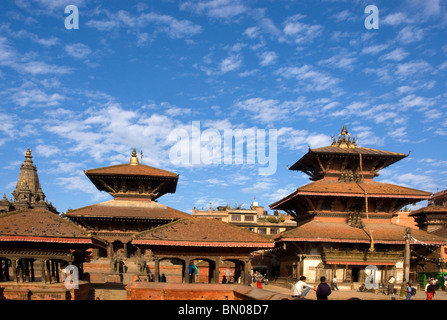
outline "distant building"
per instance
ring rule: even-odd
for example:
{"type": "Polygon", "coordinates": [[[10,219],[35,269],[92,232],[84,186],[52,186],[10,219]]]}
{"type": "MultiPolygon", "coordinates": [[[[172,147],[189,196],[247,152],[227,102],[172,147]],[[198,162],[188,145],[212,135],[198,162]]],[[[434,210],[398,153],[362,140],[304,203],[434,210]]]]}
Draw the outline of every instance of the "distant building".
{"type": "Polygon", "coordinates": [[[221,206],[214,210],[211,208],[208,210],[198,210],[193,207],[192,214],[193,216],[207,218],[211,218],[236,225],[240,227],[262,235],[273,236],[296,227],[296,222],[292,220],[289,215],[282,214],[277,211],[275,211],[273,215],[269,215],[263,206],[259,206],[257,202],[253,202],[250,209],[236,208],[232,208],[229,206],[221,206]]]}
{"type": "MultiPolygon", "coordinates": [[[[428,202],[427,206],[411,212],[408,215],[413,218],[418,228],[434,235],[440,236],[447,240],[447,190],[443,190],[432,195],[428,202]]],[[[445,245],[441,248],[428,247],[425,251],[418,253],[417,257],[419,261],[417,272],[427,277],[427,272],[437,273],[437,277],[441,275],[442,271],[447,269],[447,246],[445,245]]],[[[433,273],[429,276],[435,276],[433,273]]]]}

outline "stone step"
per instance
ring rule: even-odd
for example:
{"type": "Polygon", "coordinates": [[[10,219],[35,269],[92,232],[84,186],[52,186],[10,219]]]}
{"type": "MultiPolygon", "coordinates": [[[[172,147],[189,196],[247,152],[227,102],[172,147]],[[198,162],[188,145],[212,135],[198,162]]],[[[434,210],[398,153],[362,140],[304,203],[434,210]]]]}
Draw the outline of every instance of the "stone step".
{"type": "Polygon", "coordinates": [[[91,300],[127,300],[127,292],[124,285],[118,284],[104,284],[102,285],[95,285],[90,289],[89,298],[91,300]]]}

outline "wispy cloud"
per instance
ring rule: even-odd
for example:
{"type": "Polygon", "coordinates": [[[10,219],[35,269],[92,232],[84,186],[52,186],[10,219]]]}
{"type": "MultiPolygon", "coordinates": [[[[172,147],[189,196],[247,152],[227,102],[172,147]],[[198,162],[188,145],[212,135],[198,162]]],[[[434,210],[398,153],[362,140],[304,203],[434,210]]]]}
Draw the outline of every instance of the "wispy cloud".
{"type": "Polygon", "coordinates": [[[94,28],[100,31],[110,31],[122,28],[133,30],[138,34],[141,35],[143,29],[145,29],[149,25],[154,25],[154,35],[161,33],[167,34],[171,38],[175,39],[186,38],[196,35],[202,31],[202,27],[188,20],[181,20],[177,19],[172,16],[153,12],[143,13],[136,15],[123,10],[113,13],[105,10],[106,19],[99,20],[91,19],[86,22],[86,26],[94,28]]]}
{"type": "Polygon", "coordinates": [[[337,86],[340,81],[338,78],[336,78],[329,74],[321,72],[314,67],[310,65],[303,65],[300,67],[284,67],[277,70],[277,74],[282,77],[288,79],[295,79],[300,87],[307,91],[322,91],[326,90],[333,91],[337,90],[337,86]]]}
{"type": "Polygon", "coordinates": [[[304,17],[304,15],[298,14],[285,19],[283,30],[284,36],[287,41],[292,41],[297,44],[302,44],[311,42],[322,34],[324,29],[322,25],[316,24],[307,24],[301,21],[304,17]]]}
{"type": "Polygon", "coordinates": [[[226,19],[230,19],[234,18],[239,15],[245,13],[248,9],[244,4],[244,2],[237,0],[216,0],[202,1],[188,1],[180,3],[180,8],[183,10],[188,10],[198,14],[203,14],[209,17],[213,18],[226,19]]]}

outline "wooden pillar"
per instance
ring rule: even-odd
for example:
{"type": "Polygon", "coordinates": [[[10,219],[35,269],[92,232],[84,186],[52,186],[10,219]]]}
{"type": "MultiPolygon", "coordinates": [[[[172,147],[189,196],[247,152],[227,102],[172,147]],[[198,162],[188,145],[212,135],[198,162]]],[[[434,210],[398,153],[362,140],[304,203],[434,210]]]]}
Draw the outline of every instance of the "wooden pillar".
{"type": "Polygon", "coordinates": [[[125,258],[128,258],[128,254],[127,243],[125,242],[123,242],[123,253],[125,258]]]}
{"type": "Polygon", "coordinates": [[[182,283],[190,283],[190,279],[189,266],[190,261],[189,257],[186,257],[184,260],[184,266],[182,278],[182,283]]]}
{"type": "Polygon", "coordinates": [[[4,262],[6,262],[6,260],[2,258],[0,258],[0,281],[4,281],[4,262]]]}
{"type": "Polygon", "coordinates": [[[41,282],[44,283],[46,282],[46,267],[45,269],[46,264],[46,260],[41,260],[41,282]]]}
{"type": "Polygon", "coordinates": [[[109,243],[107,251],[107,257],[109,258],[113,258],[114,254],[113,245],[113,243],[109,243]]]}
{"type": "Polygon", "coordinates": [[[13,259],[11,263],[12,263],[13,275],[13,281],[16,282],[18,281],[18,276],[17,272],[18,264],[18,259],[13,259]]]}
{"type": "Polygon", "coordinates": [[[214,276],[215,264],[216,264],[214,260],[210,260],[209,262],[208,275],[208,282],[209,284],[214,283],[214,276]]]}
{"type": "Polygon", "coordinates": [[[388,265],[385,265],[385,277],[384,275],[385,279],[384,283],[387,284],[388,278],[388,265]]]}
{"type": "Polygon", "coordinates": [[[219,283],[219,277],[220,271],[219,273],[220,261],[221,261],[220,258],[216,258],[215,260],[215,264],[216,266],[214,272],[214,283],[219,283]]]}
{"type": "Polygon", "coordinates": [[[245,260],[243,260],[243,268],[241,276],[241,283],[245,285],[248,285],[249,273],[249,260],[247,259],[245,260]]]}
{"type": "Polygon", "coordinates": [[[34,264],[34,259],[30,259],[30,280],[31,282],[35,282],[34,264]]]}
{"type": "Polygon", "coordinates": [[[155,258],[155,268],[154,273],[155,273],[154,277],[154,281],[157,282],[159,282],[159,278],[160,274],[159,271],[159,258],[155,258]]]}
{"type": "Polygon", "coordinates": [[[60,263],[59,261],[55,261],[55,282],[58,283],[60,282],[60,272],[59,274],[60,263]]]}
{"type": "Polygon", "coordinates": [[[12,260],[5,258],[1,260],[2,265],[2,269],[1,267],[2,273],[2,279],[5,281],[9,281],[10,279],[9,269],[9,265],[12,264],[12,260]]]}
{"type": "Polygon", "coordinates": [[[24,263],[23,259],[19,259],[18,266],[18,270],[19,282],[22,283],[24,282],[24,263]]]}
{"type": "Polygon", "coordinates": [[[47,283],[51,283],[51,259],[50,261],[49,259],[45,261],[45,282],[47,283]]]}
{"type": "Polygon", "coordinates": [[[348,264],[346,264],[345,273],[345,278],[347,281],[348,273],[348,264]]]}

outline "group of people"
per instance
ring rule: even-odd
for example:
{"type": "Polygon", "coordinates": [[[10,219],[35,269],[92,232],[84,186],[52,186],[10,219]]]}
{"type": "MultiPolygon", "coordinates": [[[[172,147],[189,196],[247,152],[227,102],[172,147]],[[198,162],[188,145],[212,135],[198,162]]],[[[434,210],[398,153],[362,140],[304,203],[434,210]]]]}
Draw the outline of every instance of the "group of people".
{"type": "MultiPolygon", "coordinates": [[[[430,278],[427,282],[424,289],[426,296],[426,300],[433,300],[434,296],[436,292],[436,285],[438,281],[438,279],[430,278]]],[[[414,288],[412,288],[411,283],[407,282],[406,285],[406,300],[411,300],[412,295],[414,295],[414,288]]]]}
{"type": "Polygon", "coordinates": [[[316,293],[317,300],[328,300],[328,296],[333,292],[331,291],[336,287],[336,282],[332,281],[332,289],[326,282],[326,277],[322,276],[320,279],[320,283],[317,287],[309,285],[305,282],[306,278],[305,276],[301,276],[299,281],[293,286],[293,290],[292,297],[303,298],[308,294],[311,289],[315,291],[316,293]],[[335,287],[334,286],[335,283],[335,287]]]}
{"type": "MultiPolygon", "coordinates": [[[[304,298],[308,294],[310,290],[314,290],[316,293],[317,300],[328,300],[329,295],[331,294],[334,289],[338,290],[338,289],[335,277],[332,281],[330,287],[326,282],[326,277],[322,276],[320,279],[320,283],[317,287],[307,284],[305,276],[301,276],[298,282],[297,281],[293,287],[292,297],[300,298],[304,298]]],[[[425,287],[426,300],[432,300],[436,292],[436,287],[437,279],[431,278],[427,283],[425,287]]],[[[411,283],[407,282],[405,290],[406,294],[406,300],[411,300],[411,298],[415,293],[414,289],[411,285],[411,283]]],[[[395,278],[391,276],[388,282],[388,294],[394,294],[394,288],[395,278]]]]}

